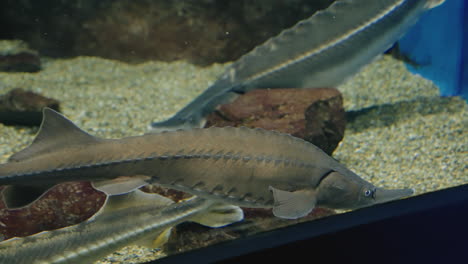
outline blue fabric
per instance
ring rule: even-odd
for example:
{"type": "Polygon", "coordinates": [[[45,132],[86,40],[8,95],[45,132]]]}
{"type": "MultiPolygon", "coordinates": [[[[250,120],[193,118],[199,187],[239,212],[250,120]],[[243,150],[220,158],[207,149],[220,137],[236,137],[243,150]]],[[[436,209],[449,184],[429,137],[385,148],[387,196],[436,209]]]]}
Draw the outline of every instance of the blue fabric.
{"type": "Polygon", "coordinates": [[[447,0],[440,6],[428,11],[412,29],[398,42],[401,54],[405,55],[408,59],[416,64],[406,64],[409,70],[431,80],[439,87],[442,96],[451,96],[458,95],[468,99],[468,17],[467,13],[468,7],[468,0],[447,0]]]}

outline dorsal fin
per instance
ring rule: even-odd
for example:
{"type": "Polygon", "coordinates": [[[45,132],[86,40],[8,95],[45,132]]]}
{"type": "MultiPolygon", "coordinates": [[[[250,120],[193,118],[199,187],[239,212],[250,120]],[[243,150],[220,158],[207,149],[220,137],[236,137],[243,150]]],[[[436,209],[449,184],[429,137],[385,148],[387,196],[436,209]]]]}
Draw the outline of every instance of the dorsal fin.
{"type": "Polygon", "coordinates": [[[25,160],[36,155],[44,153],[75,144],[80,144],[96,142],[102,140],[89,134],[78,127],[71,121],[59,113],[49,108],[43,108],[43,119],[39,131],[30,146],[29,146],[10,157],[8,161],[18,161],[25,160]]]}

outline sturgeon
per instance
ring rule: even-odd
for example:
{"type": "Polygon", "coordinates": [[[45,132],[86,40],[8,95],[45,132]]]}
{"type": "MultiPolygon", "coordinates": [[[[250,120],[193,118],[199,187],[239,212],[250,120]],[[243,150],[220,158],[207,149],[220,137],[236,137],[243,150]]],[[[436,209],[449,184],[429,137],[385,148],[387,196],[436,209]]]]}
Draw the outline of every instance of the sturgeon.
{"type": "Polygon", "coordinates": [[[314,145],[304,140],[282,133],[258,129],[226,127],[185,130],[149,134],[119,139],[104,139],[95,137],[82,130],[65,117],[51,109],[45,107],[43,121],[36,137],[31,145],[10,157],[8,162],[0,165],[0,185],[10,185],[2,193],[7,206],[18,204],[22,197],[31,193],[30,188],[46,189],[58,183],[68,181],[93,181],[94,186],[110,195],[126,192],[149,183],[153,183],[193,194],[204,198],[235,205],[254,208],[273,208],[274,215],[284,218],[298,218],[310,213],[315,206],[333,208],[352,209],[400,198],[414,193],[411,189],[389,190],[378,188],[364,180],[314,145]]]}
{"type": "Polygon", "coordinates": [[[3,190],[4,199],[8,206],[18,206],[23,197],[32,193],[31,187],[42,191],[58,183],[68,181],[92,181],[94,186],[110,195],[125,192],[148,183],[156,183],[163,186],[183,191],[208,199],[235,205],[254,208],[273,208],[274,215],[284,218],[297,218],[307,215],[316,205],[331,208],[353,209],[404,197],[413,194],[412,189],[387,190],[379,188],[364,180],[314,145],[304,140],[276,132],[259,129],[225,127],[185,130],[149,134],[119,139],[104,139],[95,137],[82,130],[65,117],[51,109],[45,107],[43,121],[36,137],[30,146],[10,157],[7,163],[0,165],[0,185],[11,185],[3,190]]]}
{"type": "Polygon", "coordinates": [[[243,212],[239,207],[222,204],[196,197],[176,204],[171,200],[156,194],[148,194],[137,190],[127,194],[108,197],[105,204],[93,218],[83,223],[51,231],[46,231],[30,236],[22,238],[18,237],[0,242],[0,263],[33,264],[48,263],[46,264],[73,263],[92,263],[130,244],[136,244],[152,248],[157,248],[166,242],[169,237],[171,228],[181,222],[190,221],[196,222],[209,227],[221,227],[239,221],[243,219],[243,212]]]}
{"type": "Polygon", "coordinates": [[[317,12],[309,18],[301,21],[291,28],[286,30],[257,47],[232,64],[219,79],[191,102],[173,116],[165,121],[152,123],[151,128],[154,133],[166,130],[184,129],[194,127],[202,127],[205,123],[205,117],[220,105],[232,101],[238,96],[254,89],[265,88],[313,88],[336,87],[390,47],[416,22],[422,13],[429,9],[440,5],[445,0],[338,0],[325,10],[317,12]]]}

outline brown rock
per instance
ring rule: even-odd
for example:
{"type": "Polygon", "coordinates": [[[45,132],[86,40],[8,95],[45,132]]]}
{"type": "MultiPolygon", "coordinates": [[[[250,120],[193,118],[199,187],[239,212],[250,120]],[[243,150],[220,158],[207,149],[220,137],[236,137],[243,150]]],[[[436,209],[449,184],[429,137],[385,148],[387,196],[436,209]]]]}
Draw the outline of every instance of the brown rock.
{"type": "Polygon", "coordinates": [[[39,94],[18,88],[16,88],[4,95],[0,95],[0,122],[9,125],[18,125],[37,126],[41,124],[42,118],[42,110],[44,107],[48,107],[60,112],[60,104],[57,100],[45,97],[39,94]]]}
{"type": "Polygon", "coordinates": [[[40,59],[37,53],[27,52],[20,52],[16,54],[10,54],[4,55],[0,54],[0,71],[11,72],[38,72],[41,68],[41,64],[40,59]]]}
{"type": "Polygon", "coordinates": [[[0,71],[11,72],[38,72],[41,68],[41,61],[38,52],[29,48],[27,44],[23,41],[19,40],[0,40],[0,71]]]}
{"type": "Polygon", "coordinates": [[[342,96],[338,90],[330,88],[323,88],[319,89],[263,89],[255,90],[238,97],[234,102],[220,106],[218,110],[208,116],[206,127],[215,126],[232,126],[237,127],[241,126],[261,128],[269,130],[274,130],[292,135],[306,140],[314,144],[319,147],[327,153],[331,154],[343,138],[346,121],[345,120],[345,113],[342,104],[342,96]]]}

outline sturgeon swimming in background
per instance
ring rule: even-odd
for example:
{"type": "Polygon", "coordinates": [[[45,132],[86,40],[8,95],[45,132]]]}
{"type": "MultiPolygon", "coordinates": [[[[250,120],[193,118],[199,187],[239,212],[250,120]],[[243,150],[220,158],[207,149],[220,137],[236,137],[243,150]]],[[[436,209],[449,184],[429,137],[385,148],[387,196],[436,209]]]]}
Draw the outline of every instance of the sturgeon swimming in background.
{"type": "Polygon", "coordinates": [[[51,231],[46,231],[30,236],[22,238],[13,238],[0,243],[0,263],[31,264],[45,263],[49,264],[68,263],[92,263],[130,244],[138,244],[148,247],[155,248],[166,242],[172,227],[184,221],[191,221],[212,227],[219,227],[243,220],[243,212],[239,207],[221,204],[200,198],[193,198],[176,204],[169,199],[156,194],[148,194],[137,190],[127,194],[108,197],[106,203],[92,219],[76,225],[51,231]]]}
{"type": "Polygon", "coordinates": [[[389,48],[414,24],[423,12],[440,4],[445,0],[338,0],[328,8],[313,15],[262,44],[233,63],[217,81],[185,107],[166,121],[151,124],[154,132],[203,126],[207,115],[215,110],[217,106],[233,100],[240,94],[259,88],[313,88],[336,87],[377,56],[389,48]]]}
{"type": "Polygon", "coordinates": [[[3,191],[4,201],[10,206],[21,206],[21,200],[35,189],[39,189],[40,193],[58,183],[68,181],[93,181],[94,186],[108,194],[127,192],[148,183],[155,183],[171,188],[191,193],[204,198],[245,207],[273,208],[274,215],[284,218],[298,218],[310,213],[315,206],[348,209],[357,208],[409,196],[414,192],[410,189],[388,190],[377,188],[361,178],[311,143],[288,135],[259,129],[239,128],[230,127],[183,130],[116,139],[101,139],[88,134],[76,126],[69,120],[47,107],[44,111],[44,118],[37,136],[29,147],[11,156],[8,162],[0,165],[0,185],[9,185],[3,191]]]}

